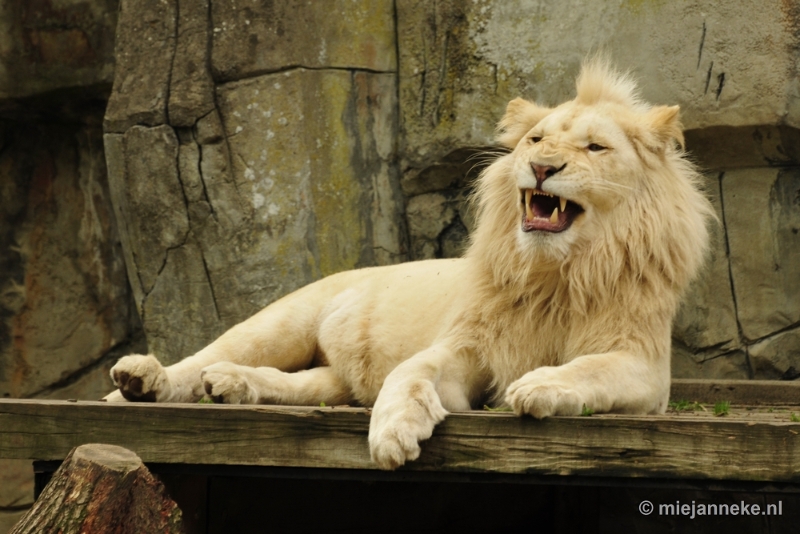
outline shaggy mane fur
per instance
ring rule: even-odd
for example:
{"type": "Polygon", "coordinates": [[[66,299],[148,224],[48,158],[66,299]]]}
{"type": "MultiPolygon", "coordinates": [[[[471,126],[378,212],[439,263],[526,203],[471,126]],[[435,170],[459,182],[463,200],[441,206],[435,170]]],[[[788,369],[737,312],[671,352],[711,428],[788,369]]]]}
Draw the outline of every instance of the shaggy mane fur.
{"type": "Polygon", "coordinates": [[[607,59],[599,58],[584,63],[576,82],[576,102],[588,106],[595,105],[603,101],[616,103],[624,106],[645,110],[650,107],[642,102],[638,94],[636,83],[628,73],[621,73],[612,68],[607,59]]]}
{"type": "MultiPolygon", "coordinates": [[[[530,358],[520,353],[519,347],[536,347],[535,352],[549,354],[550,365],[563,363],[581,354],[615,350],[623,348],[654,354],[669,352],[669,338],[648,328],[648,324],[669,325],[679,303],[679,298],[702,264],[708,244],[707,220],[715,218],[711,205],[701,192],[701,176],[672,140],[682,142],[676,108],[665,108],[657,114],[670,115],[668,124],[653,124],[653,107],[639,100],[634,82],[629,75],[614,71],[604,59],[586,63],[577,81],[577,96],[573,103],[583,106],[610,104],[618,106],[620,119],[639,132],[630,141],[641,150],[642,171],[631,170],[634,188],[622,189],[619,207],[593,219],[601,238],[578,240],[564,257],[554,257],[537,250],[522,250],[518,244],[519,196],[514,175],[514,152],[500,157],[480,175],[473,200],[478,221],[467,256],[475,265],[475,311],[483,324],[473,330],[489,334],[477,344],[492,347],[485,358],[496,378],[495,389],[499,393],[530,364],[530,358]],[[653,136],[662,140],[664,146],[648,151],[653,136]],[[542,332],[550,332],[549,339],[542,340],[542,332]],[[659,137],[659,129],[668,132],[659,137]]],[[[500,127],[500,141],[507,143],[510,129],[529,131],[549,110],[530,104],[528,110],[514,100],[500,127]],[[524,128],[515,122],[514,114],[523,115],[524,128]]]]}

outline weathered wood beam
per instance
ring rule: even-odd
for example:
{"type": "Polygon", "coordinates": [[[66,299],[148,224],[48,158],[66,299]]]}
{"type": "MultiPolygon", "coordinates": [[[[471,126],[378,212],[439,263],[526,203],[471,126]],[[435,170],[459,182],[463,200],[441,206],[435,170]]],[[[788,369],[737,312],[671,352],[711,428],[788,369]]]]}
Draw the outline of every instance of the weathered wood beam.
{"type": "Polygon", "coordinates": [[[800,380],[788,381],[764,380],[717,380],[695,379],[673,379],[671,387],[670,400],[683,400],[713,403],[720,401],[727,401],[733,404],[760,405],[800,405],[800,380]]]}
{"type": "MultiPolygon", "coordinates": [[[[800,423],[792,423],[787,412],[780,420],[683,415],[637,417],[608,415],[535,420],[497,412],[452,413],[424,445],[422,456],[402,469],[418,471],[629,477],[645,477],[787,482],[800,483],[800,423]]],[[[0,457],[61,461],[74,446],[92,442],[115,444],[134,450],[145,462],[180,464],[239,465],[373,469],[367,446],[368,409],[249,406],[155,404],[113,404],[94,402],[0,400],[0,457]]]]}

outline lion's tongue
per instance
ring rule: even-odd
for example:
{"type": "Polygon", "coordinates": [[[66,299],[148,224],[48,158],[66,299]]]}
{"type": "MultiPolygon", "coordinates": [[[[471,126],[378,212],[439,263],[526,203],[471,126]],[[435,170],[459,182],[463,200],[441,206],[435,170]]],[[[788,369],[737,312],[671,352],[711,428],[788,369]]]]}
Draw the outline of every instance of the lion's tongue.
{"type": "Polygon", "coordinates": [[[566,208],[567,200],[557,196],[550,196],[539,194],[534,195],[533,189],[525,189],[526,221],[531,224],[547,221],[552,225],[557,225],[566,219],[564,212],[566,208]]]}

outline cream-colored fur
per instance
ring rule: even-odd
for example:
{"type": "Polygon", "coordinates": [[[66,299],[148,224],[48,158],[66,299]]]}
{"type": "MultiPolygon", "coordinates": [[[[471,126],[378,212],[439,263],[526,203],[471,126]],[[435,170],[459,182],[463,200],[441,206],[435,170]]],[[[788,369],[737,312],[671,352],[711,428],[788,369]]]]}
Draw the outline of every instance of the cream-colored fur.
{"type": "Polygon", "coordinates": [[[698,188],[698,174],[682,155],[682,136],[677,107],[653,107],[637,99],[633,82],[598,60],[586,64],[577,82],[577,98],[550,110],[518,98],[510,103],[500,126],[499,142],[513,151],[497,158],[480,177],[476,195],[477,229],[464,259],[436,260],[345,272],[325,278],[279,300],[228,332],[193,356],[164,369],[153,356],[129,356],[120,360],[110,374],[120,389],[108,398],[192,403],[206,394],[221,402],[252,403],[374,405],[368,441],[376,465],[390,470],[419,456],[420,445],[449,411],[467,410],[484,402],[506,403],[517,413],[538,417],[580,414],[584,405],[596,412],[659,413],[667,406],[670,377],[670,324],[681,294],[702,263],[708,237],[706,223],[714,212],[698,188]],[[561,197],[570,201],[548,218],[561,197]]]}

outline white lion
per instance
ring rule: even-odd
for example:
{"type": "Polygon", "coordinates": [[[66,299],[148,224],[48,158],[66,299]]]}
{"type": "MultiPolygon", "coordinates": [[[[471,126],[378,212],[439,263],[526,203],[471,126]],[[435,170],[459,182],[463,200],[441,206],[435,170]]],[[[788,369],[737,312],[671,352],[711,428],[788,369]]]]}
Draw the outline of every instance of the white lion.
{"type": "Polygon", "coordinates": [[[651,106],[638,99],[634,83],[599,59],[586,63],[577,81],[577,98],[552,109],[520,99],[511,101],[500,125],[499,143],[513,151],[496,159],[480,176],[476,194],[477,226],[464,259],[434,260],[351,271],[329,276],[283,298],[231,329],[199,353],[165,369],[153,356],[132,355],[122,358],[110,372],[118,389],[107,400],[193,402],[207,395],[219,402],[310,405],[373,404],[369,437],[371,457],[380,468],[393,469],[420,455],[420,445],[449,412],[468,410],[484,402],[507,403],[516,413],[542,417],[580,414],[584,405],[596,412],[662,413],[670,390],[670,326],[681,294],[700,267],[708,241],[707,220],[714,216],[709,202],[699,190],[699,175],[682,153],[683,139],[678,107],[651,106]]]}

